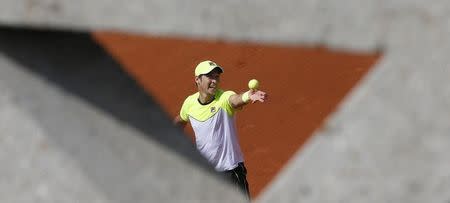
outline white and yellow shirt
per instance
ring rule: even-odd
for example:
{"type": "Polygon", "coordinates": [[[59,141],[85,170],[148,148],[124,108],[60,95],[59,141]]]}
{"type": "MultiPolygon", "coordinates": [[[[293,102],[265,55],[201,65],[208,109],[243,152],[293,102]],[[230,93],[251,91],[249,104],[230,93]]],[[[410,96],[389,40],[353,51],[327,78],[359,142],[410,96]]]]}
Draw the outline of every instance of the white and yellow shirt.
{"type": "Polygon", "coordinates": [[[183,104],[180,112],[180,116],[182,120],[190,122],[195,134],[197,148],[204,157],[214,166],[217,171],[231,170],[237,166],[239,162],[243,162],[243,156],[238,142],[235,121],[235,114],[237,110],[232,107],[229,102],[229,97],[236,93],[232,91],[224,91],[219,89],[216,93],[215,98],[212,102],[203,105],[198,100],[199,96],[198,92],[186,98],[183,104]]]}

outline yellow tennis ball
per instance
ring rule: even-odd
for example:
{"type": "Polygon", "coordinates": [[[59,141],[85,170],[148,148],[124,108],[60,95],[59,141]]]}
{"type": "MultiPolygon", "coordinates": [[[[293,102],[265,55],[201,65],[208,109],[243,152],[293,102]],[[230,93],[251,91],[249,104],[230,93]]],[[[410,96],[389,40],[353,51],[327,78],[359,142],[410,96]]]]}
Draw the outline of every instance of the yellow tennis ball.
{"type": "Polygon", "coordinates": [[[259,84],[258,80],[254,79],[253,79],[249,81],[248,86],[250,89],[257,89],[259,86],[259,84]]]}

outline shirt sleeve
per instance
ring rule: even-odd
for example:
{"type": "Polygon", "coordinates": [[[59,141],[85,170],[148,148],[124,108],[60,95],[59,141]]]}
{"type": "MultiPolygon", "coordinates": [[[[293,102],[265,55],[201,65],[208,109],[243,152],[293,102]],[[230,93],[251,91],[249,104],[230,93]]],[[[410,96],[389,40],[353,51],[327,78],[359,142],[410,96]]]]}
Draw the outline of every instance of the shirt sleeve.
{"type": "Polygon", "coordinates": [[[226,91],[222,94],[221,98],[222,102],[222,108],[231,116],[235,114],[238,109],[233,108],[230,103],[229,99],[231,96],[237,94],[233,91],[226,91]]]}
{"type": "Polygon", "coordinates": [[[188,112],[187,114],[188,110],[189,102],[189,98],[188,98],[184,101],[179,114],[181,119],[184,121],[188,122],[189,121],[188,116],[188,112]]]}

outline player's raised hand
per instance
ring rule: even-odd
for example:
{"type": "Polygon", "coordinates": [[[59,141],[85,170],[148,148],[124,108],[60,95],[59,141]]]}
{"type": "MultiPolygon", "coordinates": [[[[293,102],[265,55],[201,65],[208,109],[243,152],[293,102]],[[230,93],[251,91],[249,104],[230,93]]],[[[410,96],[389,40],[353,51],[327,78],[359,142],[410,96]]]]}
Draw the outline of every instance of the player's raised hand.
{"type": "Polygon", "coordinates": [[[249,81],[248,86],[250,90],[249,93],[249,98],[252,102],[253,103],[257,102],[255,101],[263,102],[267,99],[267,95],[265,92],[258,90],[259,85],[259,81],[255,79],[253,79],[249,81]]]}
{"type": "Polygon", "coordinates": [[[251,90],[250,93],[249,97],[252,102],[253,103],[258,102],[256,101],[262,102],[266,101],[268,97],[268,96],[265,92],[258,90],[251,90]]]}

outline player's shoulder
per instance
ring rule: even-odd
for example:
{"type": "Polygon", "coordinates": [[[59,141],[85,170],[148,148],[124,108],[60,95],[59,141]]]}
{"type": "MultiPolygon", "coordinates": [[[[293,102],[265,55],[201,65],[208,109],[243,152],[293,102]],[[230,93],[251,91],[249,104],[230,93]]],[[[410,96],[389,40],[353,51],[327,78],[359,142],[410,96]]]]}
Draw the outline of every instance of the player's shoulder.
{"type": "Polygon", "coordinates": [[[217,91],[216,96],[217,100],[222,101],[228,101],[228,100],[232,95],[237,94],[234,91],[230,90],[223,90],[221,89],[217,91]]]}
{"type": "Polygon", "coordinates": [[[235,91],[230,90],[226,90],[218,89],[216,93],[216,97],[225,97],[223,96],[228,97],[232,95],[237,93],[233,92],[235,91]]]}
{"type": "Polygon", "coordinates": [[[199,96],[199,92],[195,92],[197,93],[194,93],[190,95],[184,100],[184,104],[187,104],[195,102],[199,96]]]}

